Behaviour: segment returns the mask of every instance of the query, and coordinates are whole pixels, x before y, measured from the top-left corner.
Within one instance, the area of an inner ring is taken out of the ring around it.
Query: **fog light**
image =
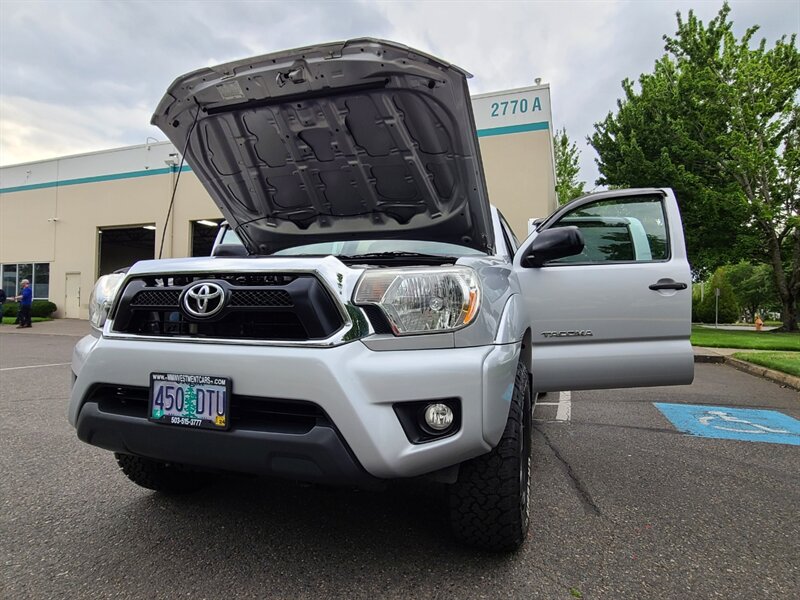
[[[454,414],[452,410],[448,405],[440,403],[427,405],[424,412],[425,423],[432,429],[436,431],[443,431],[449,428],[453,422],[454,418]]]

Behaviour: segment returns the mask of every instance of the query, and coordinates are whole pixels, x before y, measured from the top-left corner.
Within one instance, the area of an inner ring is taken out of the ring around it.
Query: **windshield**
[[[417,254],[441,257],[458,257],[472,255],[486,255],[475,249],[459,245],[440,242],[411,240],[394,240],[390,239],[380,240],[352,240],[316,243],[296,246],[275,252],[275,256],[325,256],[330,255],[344,257],[355,257],[368,255],[401,253],[406,254]],[[241,240],[233,229],[227,228],[223,235],[221,244],[229,244],[242,245]]]

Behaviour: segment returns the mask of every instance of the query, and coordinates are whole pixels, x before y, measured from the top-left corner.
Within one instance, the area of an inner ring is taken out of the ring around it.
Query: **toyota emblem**
[[[201,282],[193,285],[185,291],[182,301],[183,309],[190,315],[196,318],[208,318],[218,313],[225,306],[225,293],[222,287],[216,283],[208,282]]]

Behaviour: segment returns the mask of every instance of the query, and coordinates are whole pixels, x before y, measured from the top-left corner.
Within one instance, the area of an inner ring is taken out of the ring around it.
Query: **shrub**
[[[55,303],[45,300],[33,300],[31,313],[33,317],[49,318],[57,309],[57,307]]]
[[[34,300],[31,309],[31,316],[36,317],[49,318],[57,309],[56,304],[46,300]],[[19,307],[19,303],[15,302],[6,302],[3,306],[3,316],[8,317],[15,317],[18,315]]]
[[[16,317],[18,313],[18,303],[9,301],[3,304],[3,317]]]

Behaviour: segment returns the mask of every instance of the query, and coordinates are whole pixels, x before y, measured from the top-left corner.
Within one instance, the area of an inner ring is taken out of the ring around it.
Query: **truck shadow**
[[[369,492],[318,486],[303,486],[290,482],[221,476],[211,487],[193,494],[172,497],[144,491],[113,516],[116,540],[127,549],[126,554],[146,558],[147,568],[139,571],[140,585],[152,585],[153,591],[161,589],[164,581],[180,581],[182,590],[192,589],[208,597],[221,597],[244,577],[250,587],[275,590],[267,595],[290,597],[329,595],[355,597],[399,594],[414,597],[413,587],[423,585],[429,591],[440,586],[429,579],[440,580],[445,593],[450,579],[462,586],[473,577],[478,585],[485,585],[485,577],[499,577],[513,565],[512,555],[491,555],[460,546],[450,537],[445,487],[422,481],[393,482],[385,492]],[[108,557],[99,557],[97,562],[104,563]]]

